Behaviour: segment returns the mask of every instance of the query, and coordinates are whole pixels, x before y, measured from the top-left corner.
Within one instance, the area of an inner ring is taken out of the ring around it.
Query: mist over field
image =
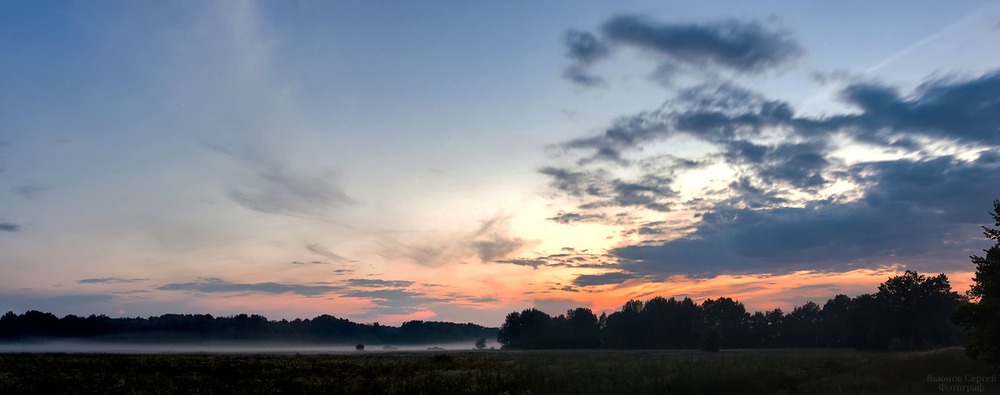
[[[474,349],[474,341],[462,342],[382,345],[378,344],[366,344],[364,350],[357,350],[355,344],[313,344],[297,343],[232,341],[210,342],[134,343],[91,341],[42,340],[8,343],[0,343],[0,353],[96,353],[119,354],[344,354],[398,352],[423,352],[469,350]],[[487,347],[499,348],[499,344],[494,340],[487,340]]]

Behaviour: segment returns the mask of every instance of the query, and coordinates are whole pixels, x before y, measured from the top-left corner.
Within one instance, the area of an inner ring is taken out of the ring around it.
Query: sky
[[[974,268],[967,258],[990,245],[980,232],[1000,188],[1000,5],[994,2],[635,2],[569,1],[531,2],[179,1],[0,1],[0,310],[135,317],[168,313],[261,314],[271,319],[309,318],[326,313],[355,321],[394,324],[419,319],[499,325],[508,312],[534,307],[555,315],[577,306],[612,312],[630,299],[734,297],[753,311],[874,292],[878,283],[905,270],[948,275],[956,292],[968,290]]]

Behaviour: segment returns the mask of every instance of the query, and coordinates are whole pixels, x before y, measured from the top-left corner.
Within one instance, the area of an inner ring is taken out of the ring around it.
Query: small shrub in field
[[[449,363],[453,362],[454,358],[451,356],[447,354],[439,353],[441,354],[434,354],[431,358],[433,362],[438,363]]]

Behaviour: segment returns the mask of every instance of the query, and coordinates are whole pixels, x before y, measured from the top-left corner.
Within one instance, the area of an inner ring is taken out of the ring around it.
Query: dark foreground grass
[[[153,393],[214,394],[362,394],[366,393],[417,394],[459,393],[520,394],[910,394],[975,393],[1000,394],[997,369],[971,361],[959,348],[909,353],[880,353],[839,350],[754,350],[707,353],[684,351],[499,351],[434,353],[422,352],[292,355],[214,355],[20,354],[0,354],[0,394]]]

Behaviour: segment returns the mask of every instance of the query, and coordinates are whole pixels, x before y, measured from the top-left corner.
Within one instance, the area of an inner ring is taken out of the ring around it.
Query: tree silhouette
[[[889,330],[893,337],[900,339],[907,348],[916,347],[939,344],[954,336],[954,331],[947,320],[965,301],[961,296],[952,291],[948,279],[943,273],[933,277],[929,277],[907,270],[903,275],[892,277],[879,286],[875,297],[880,300],[890,326]]]
[[[822,345],[828,347],[843,347],[850,344],[850,326],[849,319],[852,302],[851,298],[843,294],[839,294],[825,303],[821,312],[820,336]]]
[[[721,297],[715,300],[707,299],[702,303],[702,315],[705,328],[714,328],[718,332],[719,344],[721,348],[734,348],[744,346],[745,332],[742,326],[749,316],[748,315],[743,304],[728,297]]]
[[[140,341],[148,342],[190,340],[225,340],[229,339],[299,341],[329,343],[366,342],[387,344],[414,343],[434,343],[460,341],[493,337],[498,330],[468,323],[409,321],[398,327],[357,323],[328,315],[324,315],[309,319],[270,321],[265,316],[242,314],[225,317],[215,317],[205,314],[167,314],[145,318],[110,318],[104,315],[91,315],[86,318],[72,315],[59,318],[50,313],[31,310],[19,315],[9,311],[0,317],[0,341],[20,341],[35,338],[68,338],[97,337],[107,340]]]
[[[529,349],[550,348],[700,349],[712,350],[738,348],[786,347],[853,347],[861,349],[922,348],[959,344],[960,330],[948,318],[966,299],[952,291],[946,275],[927,276],[909,270],[902,275],[889,277],[874,294],[865,294],[852,298],[839,294],[822,305],[809,301],[787,313],[779,309],[749,314],[742,303],[730,298],[706,299],[699,305],[687,297],[680,301],[674,298],[654,297],[646,301],[629,300],[617,311],[597,317],[587,308],[576,308],[554,318],[534,309],[510,313],[500,330],[498,340],[504,348]]]
[[[599,340],[600,331],[598,318],[590,309],[584,308],[577,308],[568,311],[565,317],[566,327],[566,333],[563,335],[568,347],[573,348],[594,348],[600,345]]]
[[[799,347],[816,347],[820,345],[820,339],[821,331],[819,330],[822,317],[822,313],[820,307],[815,303],[810,301],[803,305],[795,308],[786,318],[786,331],[788,336],[796,342],[790,346]]]
[[[971,261],[976,264],[976,272],[973,279],[974,283],[967,294],[973,302],[965,305],[955,315],[955,321],[969,330],[966,339],[965,349],[970,355],[995,364],[1000,362],[1000,229],[983,227],[985,237],[996,242],[988,249],[984,250],[985,256],[971,256]],[[1000,200],[994,200],[992,217],[996,226],[1000,228]]]
[[[512,312],[506,318],[498,333],[498,341],[503,348],[522,349],[545,348],[553,348],[551,339],[553,338],[552,329],[552,316],[533,308],[524,310],[520,313]]]

